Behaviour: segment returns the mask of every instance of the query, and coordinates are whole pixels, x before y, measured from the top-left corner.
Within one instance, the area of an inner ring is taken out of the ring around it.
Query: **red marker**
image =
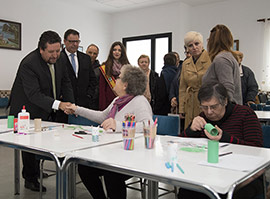
[[[84,139],[84,138],[75,134],[71,134],[74,136],[79,138]]]

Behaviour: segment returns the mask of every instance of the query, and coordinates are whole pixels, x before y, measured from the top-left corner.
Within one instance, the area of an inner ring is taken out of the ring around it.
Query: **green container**
[[[218,131],[212,124],[208,123],[207,123],[204,128],[208,131],[206,132],[208,132],[213,136],[217,136],[218,135]]]
[[[218,163],[219,161],[219,142],[214,140],[208,140],[208,163]]]
[[[9,117],[8,115],[7,128],[13,128],[14,124],[14,116],[10,115]]]

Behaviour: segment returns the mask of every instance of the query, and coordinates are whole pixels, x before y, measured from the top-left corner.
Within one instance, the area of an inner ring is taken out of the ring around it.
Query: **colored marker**
[[[177,168],[184,174],[184,171],[178,163],[176,163]]]
[[[71,134],[74,136],[78,138],[84,139],[84,138],[75,134]]]

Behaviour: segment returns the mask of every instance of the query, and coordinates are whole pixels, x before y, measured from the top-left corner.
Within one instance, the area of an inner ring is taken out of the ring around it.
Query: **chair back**
[[[90,120],[87,119],[83,117],[79,116],[76,117],[75,115],[69,115],[68,118],[68,123],[71,124],[83,125],[88,126],[98,126],[99,124]]]
[[[263,110],[263,106],[265,106],[261,104],[257,104],[257,110]]]
[[[263,139],[263,147],[270,148],[270,125],[262,125]]]
[[[258,95],[260,102],[261,103],[266,103],[268,100],[268,98],[266,93],[261,93]]]
[[[157,125],[158,123],[157,130],[157,134],[160,135],[165,135],[178,136],[180,131],[179,126],[180,121],[179,120],[179,116],[170,116],[158,115],[154,115],[153,118],[154,122],[157,117]]]
[[[257,104],[250,104],[250,108],[254,110],[254,111],[257,110]]]
[[[270,111],[270,105],[266,105],[263,107],[263,111]]]

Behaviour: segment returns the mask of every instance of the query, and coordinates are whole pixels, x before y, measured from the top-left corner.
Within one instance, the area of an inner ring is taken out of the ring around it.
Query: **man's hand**
[[[60,102],[59,106],[59,110],[60,109],[65,112],[67,114],[72,114],[70,113],[69,112],[67,109],[67,113],[66,111],[67,107],[71,105],[73,105],[69,102]]]
[[[67,105],[64,111],[66,114],[74,114],[75,110],[76,112],[77,106],[74,104],[69,104],[71,105]]]
[[[110,129],[115,130],[116,128],[116,123],[115,119],[111,118],[109,118],[104,121],[103,122],[101,125],[102,126],[104,130],[109,130]]]

